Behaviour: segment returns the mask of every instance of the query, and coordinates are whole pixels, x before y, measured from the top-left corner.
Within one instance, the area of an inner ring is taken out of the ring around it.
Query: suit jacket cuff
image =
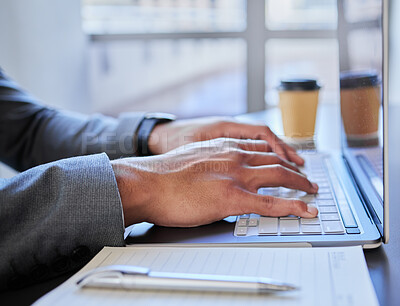
[[[2,255],[0,262],[0,291],[10,286],[10,282],[19,285],[26,285],[21,279],[30,282],[40,281],[80,267],[105,246],[124,246],[124,229],[122,207],[115,176],[107,155],[103,153],[95,155],[65,159],[35,167],[5,181],[0,181],[0,199],[4,200],[2,208],[0,250]],[[38,266],[47,271],[40,279],[35,271]]]

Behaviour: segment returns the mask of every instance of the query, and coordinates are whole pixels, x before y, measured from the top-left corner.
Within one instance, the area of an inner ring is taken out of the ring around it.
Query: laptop
[[[253,214],[229,217],[213,224],[192,228],[171,228],[161,227],[146,223],[135,225],[126,238],[126,243],[159,243],[164,246],[172,243],[221,246],[279,246],[284,247],[311,246],[315,247],[360,245],[366,248],[374,248],[388,242],[389,237],[388,160],[388,0],[375,0],[373,1],[351,1],[352,11],[358,13],[351,17],[346,10],[346,5],[338,5],[340,19],[338,28],[341,78],[340,83],[342,118],[340,126],[341,148],[339,152],[319,152],[315,150],[303,151],[302,154],[306,161],[303,171],[314,181],[320,185],[318,195],[310,195],[301,191],[282,188],[262,188],[257,192],[268,195],[301,199],[318,207],[319,213],[318,218],[304,219],[293,216],[275,218]],[[362,110],[353,113],[350,119],[344,115],[343,103],[352,103],[358,99],[365,99],[379,108],[375,119],[367,120]],[[369,40],[368,52],[355,55],[348,41],[352,31],[364,31]],[[361,130],[357,133],[357,127],[368,125],[378,125],[378,132],[374,126],[368,134]],[[353,21],[361,16],[376,16],[375,21],[365,20]],[[350,101],[348,93],[344,98],[346,90],[352,90]],[[370,97],[371,92],[377,93]]]

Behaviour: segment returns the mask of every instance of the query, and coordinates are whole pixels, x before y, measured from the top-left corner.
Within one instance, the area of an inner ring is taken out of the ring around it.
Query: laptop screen
[[[386,146],[386,141],[385,137],[387,120],[386,114],[387,110],[387,82],[385,65],[384,61],[386,48],[385,43],[387,32],[385,25],[386,17],[384,13],[385,5],[384,0],[348,0],[343,2],[341,19],[339,23],[340,77],[340,101],[342,128],[342,147],[344,155],[367,206],[382,235],[384,235],[384,221],[385,213],[384,209],[387,204],[385,190],[385,172],[384,154]]]

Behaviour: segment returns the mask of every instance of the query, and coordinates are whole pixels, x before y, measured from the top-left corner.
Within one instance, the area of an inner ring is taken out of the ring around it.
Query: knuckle
[[[224,159],[223,164],[223,166],[225,170],[225,172],[232,174],[232,173],[236,173],[241,168],[241,164],[235,159],[233,158],[229,155],[224,154],[220,157]]]
[[[238,145],[237,140],[230,138],[223,138],[223,144],[224,146],[228,152],[236,150],[238,147]]]
[[[272,209],[275,203],[275,198],[271,196],[265,196],[262,198],[263,204],[264,206],[267,211],[273,210]]]
[[[244,167],[244,169],[243,167],[239,173],[238,172],[239,177],[245,186],[248,190],[256,194],[259,188],[259,180],[252,170],[248,168]]]
[[[221,179],[219,182],[221,189],[226,191],[229,192],[236,184],[234,180],[229,178],[223,178],[225,179]]]
[[[245,152],[236,148],[234,148],[230,150],[229,149],[228,153],[230,157],[233,161],[241,162],[246,156]]]
[[[228,165],[229,171],[234,174],[241,172],[241,168],[242,168],[238,162],[234,160],[233,160],[228,163]]]
[[[264,128],[265,128],[266,133],[271,133],[271,130],[269,126],[265,126]]]
[[[230,175],[237,180],[240,180],[242,183],[244,179],[246,177],[247,177],[246,169],[244,168],[239,164],[235,162],[233,164],[232,162],[229,169],[230,171]]]
[[[215,142],[218,148],[219,148],[219,152],[229,153],[229,152],[235,148],[235,147],[232,141],[228,138],[221,137],[216,139],[215,138]]]
[[[294,200],[292,201],[291,202],[291,209],[293,212],[304,211],[306,210],[306,204],[303,202],[299,200]]]

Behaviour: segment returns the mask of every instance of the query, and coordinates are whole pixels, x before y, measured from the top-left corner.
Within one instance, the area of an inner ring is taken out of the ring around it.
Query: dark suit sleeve
[[[114,174],[108,157],[105,153],[65,159],[35,167],[19,174],[10,179],[0,179],[0,291],[26,286],[31,283],[38,282],[81,267],[93,257],[104,246],[124,246],[124,229],[122,207]]]
[[[64,158],[83,155],[105,152],[110,159],[132,156],[136,155],[135,134],[144,117],[144,113],[126,113],[117,119],[100,115],[86,116],[70,112],[62,112],[45,106],[29,94],[20,88],[17,84],[6,77],[0,69],[0,160],[17,170],[22,171],[38,165]]]

